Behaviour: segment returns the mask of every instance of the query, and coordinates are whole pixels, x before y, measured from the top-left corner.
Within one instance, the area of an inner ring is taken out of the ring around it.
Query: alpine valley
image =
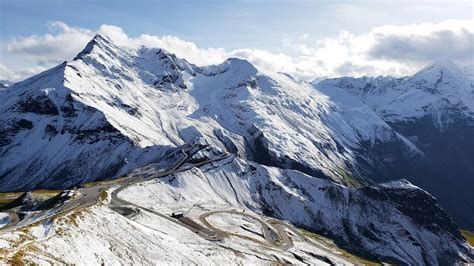
[[[160,48],[129,48],[118,45],[108,38],[97,34],[74,59],[25,80],[0,89],[0,219],[0,262],[14,264],[20,262],[44,264],[152,264],[156,263],[231,264],[243,263],[354,264],[389,263],[407,265],[441,265],[474,262],[474,249],[466,240],[459,228],[474,230],[474,163],[474,75],[450,62],[434,62],[411,77],[339,78],[305,82],[283,73],[274,73],[256,67],[246,60],[231,58],[218,65],[197,66]]]

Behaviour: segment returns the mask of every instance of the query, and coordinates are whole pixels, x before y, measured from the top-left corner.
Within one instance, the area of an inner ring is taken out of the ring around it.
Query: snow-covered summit
[[[429,65],[421,70],[412,77],[408,81],[416,84],[431,94],[439,94],[439,97],[446,99],[453,105],[464,105],[474,114],[474,89],[465,71],[463,71],[461,67],[449,61],[438,61]]]
[[[105,48],[109,45],[111,45],[110,39],[109,41],[108,38],[103,36],[99,34],[96,34],[92,40],[88,42],[86,46],[74,59],[75,60],[82,59],[87,55],[91,53],[95,49],[101,49]]]
[[[386,77],[368,78],[342,78],[326,80],[316,85],[319,87],[336,87],[341,88],[358,97],[378,113],[393,122],[403,120],[422,117],[428,115],[439,116],[441,112],[452,107],[462,110],[467,115],[473,116],[474,112],[474,87],[464,71],[460,67],[453,63],[448,61],[439,61],[431,64],[421,70],[411,77],[399,78]]]
[[[457,65],[451,61],[445,60],[438,60],[440,61],[435,61],[432,63],[428,65],[416,73],[415,76],[426,75],[430,75],[427,73],[442,72],[443,72],[450,75],[451,76],[456,78],[460,78],[465,74],[463,70]]]

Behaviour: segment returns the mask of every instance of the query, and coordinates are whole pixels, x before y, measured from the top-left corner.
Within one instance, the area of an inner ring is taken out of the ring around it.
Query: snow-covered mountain
[[[343,89],[350,93],[359,97],[365,103],[373,109],[387,121],[393,123],[404,120],[421,118],[430,114],[438,119],[436,126],[442,129],[445,125],[451,121],[443,121],[443,117],[438,117],[449,108],[458,108],[465,115],[473,117],[474,113],[474,87],[473,83],[469,78],[466,71],[449,61],[438,61],[426,67],[411,77],[398,78],[386,77],[368,78],[370,77],[356,78],[346,78],[328,79],[319,83],[321,87],[332,85]]]
[[[346,78],[328,79],[315,85],[319,90],[330,93],[347,92],[356,97],[375,112],[398,133],[410,141],[416,149],[424,154],[419,160],[406,161],[405,157],[394,158],[386,171],[375,171],[376,175],[372,175],[372,179],[379,181],[385,181],[404,177],[434,194],[461,225],[474,229],[474,202],[471,195],[474,188],[474,164],[470,161],[474,156],[474,82],[467,71],[450,62],[434,62],[411,77],[397,78],[386,77],[368,78]]]
[[[398,134],[368,107],[347,100],[344,94],[336,101],[306,83],[296,81],[283,74],[262,72],[245,60],[230,59],[217,66],[197,67],[160,49],[140,48],[135,50],[118,46],[98,34],[72,62],[65,63],[15,85],[0,94],[3,104],[0,108],[2,115],[0,123],[0,190],[30,189],[36,187],[65,188],[87,181],[114,177],[153,160],[147,150],[159,150],[164,146],[176,146],[188,142],[197,136],[204,136],[212,143],[242,156],[264,164],[300,170],[313,176],[329,178],[345,184],[365,183],[363,169],[357,166],[358,157],[364,157],[368,163],[371,159],[365,155],[366,146],[376,143],[391,145],[408,157],[419,156],[420,152],[407,140]]]
[[[430,114],[448,105],[443,98],[455,103],[455,107],[446,108],[463,119],[471,117],[473,106],[461,105],[470,95],[464,80],[455,79],[458,70],[443,71],[440,78],[429,67],[411,78],[341,79],[319,81],[315,86],[283,74],[264,71],[241,59],[229,59],[218,65],[198,67],[161,49],[144,47],[133,49],[117,45],[107,38],[97,35],[76,58],[0,91],[0,191],[29,190],[36,188],[70,188],[88,182],[139,173],[141,168],[156,162],[185,145],[199,140],[218,152],[226,151],[236,156],[222,161],[131,187],[122,192],[130,199],[151,207],[185,204],[182,208],[212,202],[212,208],[243,207],[257,214],[286,220],[295,225],[319,232],[333,239],[342,247],[378,260],[397,263],[432,264],[473,261],[472,250],[460,235],[457,226],[429,194],[405,181],[375,185],[374,181],[409,178],[410,170],[420,169],[433,153],[422,137],[403,130],[402,125],[419,125],[415,122],[424,116],[420,108]],[[65,245],[90,256],[71,257],[70,263],[83,263],[82,258],[95,258],[98,264],[102,258],[81,248],[89,241],[99,244],[105,241],[120,248],[103,251],[119,261],[122,253],[136,253],[136,259],[127,262],[146,263],[150,250],[137,251],[140,240],[151,239],[151,235],[141,232],[128,238],[130,245],[119,244],[101,217],[124,231],[145,228],[119,220],[109,209],[95,206],[90,209],[82,228],[59,228],[69,233],[49,235],[39,228],[35,239],[43,239],[52,254],[33,257],[32,261],[45,262],[56,256]],[[201,255],[208,251],[200,242],[175,240],[176,248],[193,249],[196,256],[180,257],[188,261],[205,263]],[[285,254],[279,262],[292,261],[289,257],[309,259],[308,253],[299,251],[295,254]],[[433,124],[443,134],[452,128],[441,116],[441,123]],[[451,83],[464,90],[461,96],[447,89]],[[89,233],[92,228],[100,228],[102,240]],[[418,91],[428,105],[419,103],[413,96]],[[88,239],[79,246],[70,239],[75,239]],[[422,96],[431,92],[433,96],[430,102]],[[272,252],[265,254],[263,261],[275,256]],[[5,245],[9,246],[18,235],[14,234]],[[153,242],[153,247],[159,248],[163,242]],[[150,221],[151,217],[137,216],[144,221]],[[461,125],[470,120],[455,120]],[[212,252],[224,252],[213,246]],[[158,230],[175,230],[163,226]],[[230,261],[247,261],[235,258]],[[251,261],[262,261],[256,257]]]

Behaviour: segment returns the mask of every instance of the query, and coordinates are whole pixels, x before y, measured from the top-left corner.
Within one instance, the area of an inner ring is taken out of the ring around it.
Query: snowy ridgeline
[[[456,225],[428,193],[403,180],[360,189],[350,189],[326,180],[316,179],[296,171],[265,167],[238,159],[231,158],[217,165],[211,165],[177,174],[162,180],[151,181],[143,186],[134,186],[124,191],[124,197],[135,203],[167,213],[177,209],[186,210],[195,208],[196,215],[204,210],[211,211],[233,207],[246,208],[258,213],[286,220],[297,226],[312,230],[340,240],[341,245],[348,249],[386,261],[411,264],[449,264],[455,261],[470,261],[474,258],[473,250],[461,237]],[[186,215],[193,215],[191,211]]]
[[[406,138],[396,132],[373,111],[348,94],[328,95],[306,83],[297,81],[283,74],[261,72],[245,60],[230,59],[217,66],[197,67],[160,49],[143,48],[132,50],[117,46],[101,36],[96,36],[72,62],[66,63],[12,86],[0,93],[2,99],[0,126],[0,190],[29,189],[37,187],[65,187],[88,181],[117,176],[141,165],[144,147],[179,146],[199,136],[204,136],[209,142],[257,161],[299,170],[320,177],[329,178],[345,184],[364,183],[364,168],[358,166],[359,160],[370,161],[370,147],[376,144],[394,145],[409,158],[422,156],[422,152]],[[388,153],[378,157],[390,157]],[[349,175],[355,180],[346,180]]]
[[[443,117],[444,113],[450,108],[455,108],[462,112],[462,114],[472,118],[474,115],[474,79],[472,79],[472,74],[451,62],[439,61],[432,64],[421,70],[413,76],[401,78],[384,77],[368,78],[370,77],[356,78],[344,78],[328,79],[321,81],[315,82],[314,86],[326,92],[339,88],[355,96],[376,112],[387,121],[392,123],[402,121],[411,120],[428,116],[433,116],[437,118],[437,126],[441,128],[449,126],[449,118]]]

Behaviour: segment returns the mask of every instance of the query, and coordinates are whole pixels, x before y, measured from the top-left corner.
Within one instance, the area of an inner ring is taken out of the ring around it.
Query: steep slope
[[[200,167],[182,166],[189,170],[131,185],[117,195],[143,208],[123,217],[110,210],[109,200],[115,196],[110,194],[112,187],[99,205],[74,213],[56,218],[52,222],[38,223],[18,232],[0,235],[0,246],[7,250],[5,258],[18,258],[26,262],[98,263],[151,263],[156,261],[172,263],[185,261],[191,263],[265,263],[274,262],[300,264],[348,264],[355,263],[335,249],[330,249],[321,244],[311,246],[294,233],[290,233],[293,247],[283,250],[265,243],[255,220],[243,218],[242,214],[251,215],[267,221],[269,217],[283,219],[298,227],[306,228],[336,240],[339,246],[378,261],[414,265],[441,265],[473,262],[474,251],[464,240],[451,219],[428,193],[403,180],[359,189],[352,189],[296,171],[262,166],[232,156]],[[227,237],[220,241],[207,241],[191,231],[153,213],[167,214],[183,212],[186,219],[201,223],[204,214],[206,221],[226,232]],[[129,178],[153,177],[160,168],[150,165],[145,168],[135,170]],[[196,161],[202,154],[190,161]]]
[[[74,60],[14,85],[0,94],[3,104],[0,111],[4,114],[0,123],[1,148],[0,165],[0,190],[30,189],[36,187],[64,188],[87,181],[114,177],[153,160],[153,154],[167,146],[178,146],[202,136],[215,145],[263,164],[299,170],[317,177],[330,178],[346,184],[356,185],[364,182],[364,170],[356,167],[356,162],[366,150],[367,143],[395,143],[396,148],[414,156],[420,155],[405,138],[401,137],[367,107],[347,112],[341,104],[303,82],[299,82],[283,74],[261,72],[245,60],[230,59],[217,66],[197,67],[160,49],[148,48],[130,49],[116,45],[98,34]],[[146,154],[145,147],[154,150]]]
[[[68,65],[64,63],[50,70],[12,86],[1,94],[3,104],[0,108],[2,115],[0,123],[0,184],[1,190],[6,191],[16,189],[30,189],[36,187],[70,187],[80,182],[110,177],[118,173],[117,171],[138,159],[141,153],[136,151],[132,141],[123,135],[108,122],[106,117],[98,110],[84,104],[76,99],[77,95],[74,91],[64,86],[65,74]],[[149,158],[140,158],[140,163],[146,164]]]
[[[474,188],[474,166],[470,160],[474,155],[474,86],[472,81],[461,68],[450,62],[436,62],[423,69],[413,76],[398,79],[389,77],[367,78],[343,78],[327,80],[319,83],[316,87],[326,92],[332,92],[342,90],[353,95],[371,108],[398,133],[411,141],[424,155],[408,163],[403,155],[395,156],[386,170],[371,176],[375,181],[384,181],[404,177],[434,194],[454,217],[465,227],[474,228],[474,206],[471,195]],[[380,152],[375,150],[375,155]]]
[[[367,255],[378,260],[400,264],[451,264],[457,261],[469,262],[474,259],[473,251],[461,236],[456,225],[429,194],[404,180],[358,189],[350,189],[326,180],[317,179],[297,171],[266,167],[232,158],[219,165],[206,166],[200,169],[194,169],[160,180],[155,180],[144,186],[133,186],[123,192],[132,202],[143,204],[143,197],[150,199],[146,206],[167,212],[178,209],[186,210],[197,204],[197,209],[216,210],[232,207],[246,208],[258,213],[286,220],[297,226],[306,228],[331,237],[347,249]]]

